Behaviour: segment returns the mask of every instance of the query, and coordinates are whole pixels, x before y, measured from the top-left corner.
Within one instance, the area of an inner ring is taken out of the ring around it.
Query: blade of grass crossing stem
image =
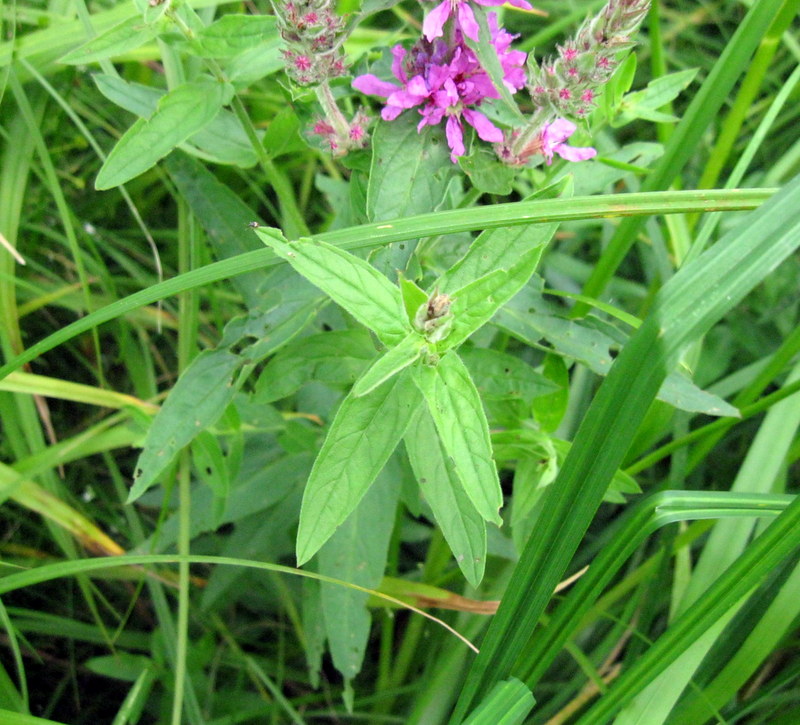
[[[755,208],[773,195],[775,189],[748,189],[744,190],[698,192],[669,192],[582,197],[491,205],[476,209],[443,211],[397,220],[391,223],[375,223],[315,235],[312,239],[334,244],[344,250],[364,249],[418,237],[538,223],[543,224],[569,220],[706,211],[742,210]],[[270,249],[260,249],[207,265],[132,294],[68,325],[32,346],[0,367],[0,379],[46,352],[94,327],[146,305],[190,289],[283,263]]]
[[[544,510],[536,536],[528,541],[479,654],[467,678],[452,722],[463,718],[474,698],[485,692],[497,681],[508,676],[592,519],[615,470],[619,467],[633,438],[659,388],[685,346],[703,334],[800,245],[800,177],[796,178],[782,191],[698,259],[683,268],[659,291],[650,314],[622,351],[594,399],[579,430],[555,484],[545,493]]]
[[[696,154],[698,145],[707,128],[717,117],[718,112],[741,73],[745,71],[752,55],[770,24],[781,8],[784,0],[757,0],[746,16],[696,95],[670,139],[663,156],[654,171],[646,177],[641,187],[642,191],[651,191],[668,188],[685,164]],[[592,297],[599,297],[634,242],[643,225],[643,220],[628,219],[622,221],[607,248],[584,286],[583,294]],[[577,304],[573,311],[574,317],[585,315],[589,308],[584,304]]]

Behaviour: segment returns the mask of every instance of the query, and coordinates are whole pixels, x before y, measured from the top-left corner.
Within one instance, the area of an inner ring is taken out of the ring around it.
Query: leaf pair
[[[289,244],[276,230],[258,229],[260,239],[369,329],[389,348],[363,373],[339,408],[308,481],[300,517],[297,550],[299,564],[309,560],[355,508],[403,437],[415,472],[436,518],[468,580],[477,585],[483,573],[486,543],[484,519],[499,524],[502,494],[493,458],[488,426],[480,396],[463,362],[453,349],[489,320],[499,307],[522,287],[533,272],[541,248],[528,249],[509,269],[495,269],[455,290],[452,299],[452,327],[438,340],[419,327],[419,312],[449,315],[446,303],[436,312],[436,295],[426,302],[426,294],[407,279],[398,288],[368,263],[333,246],[309,239]]]

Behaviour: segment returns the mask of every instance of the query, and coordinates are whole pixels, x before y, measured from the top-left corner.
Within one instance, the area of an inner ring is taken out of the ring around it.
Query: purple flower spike
[[[553,122],[545,125],[540,136],[541,152],[549,166],[552,162],[554,153],[569,161],[577,162],[590,159],[596,156],[596,149],[589,147],[572,147],[564,143],[576,130],[576,125],[565,119],[558,119]]]

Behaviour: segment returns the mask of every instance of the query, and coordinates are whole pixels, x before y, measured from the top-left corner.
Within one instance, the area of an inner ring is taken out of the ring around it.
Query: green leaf
[[[517,170],[501,162],[493,152],[482,147],[477,147],[467,156],[462,156],[459,160],[459,166],[468,175],[473,186],[481,192],[502,195],[507,195],[511,193]]]
[[[463,725],[519,725],[524,722],[527,716],[532,710],[535,704],[535,700],[529,688],[516,678],[510,678],[509,680],[496,683],[481,703],[464,722]]]
[[[318,572],[365,588],[374,589],[380,585],[386,564],[388,547],[394,523],[399,491],[399,477],[385,469],[377,478],[356,508],[319,551],[318,560]],[[366,604],[370,594],[340,585],[323,582],[321,586],[322,611],[333,664],[345,679],[353,679],[361,669],[370,630],[371,617]]]
[[[144,23],[141,17],[132,17],[95,37],[86,43],[68,53],[59,59],[59,63],[74,65],[90,63],[114,57],[135,49],[155,38],[158,34],[158,30],[155,26]]]
[[[283,69],[285,65],[285,59],[282,54],[283,42],[280,37],[274,37],[259,46],[243,52],[228,61],[225,65],[225,70],[227,78],[238,87],[252,84]]]
[[[422,492],[465,578],[474,588],[479,585],[484,573],[487,545],[486,524],[467,495],[455,470],[454,466],[437,433],[433,419],[426,407],[421,407],[409,428],[404,440],[413,471]]]
[[[143,655],[132,654],[124,651],[118,651],[113,655],[93,657],[82,663],[90,671],[105,677],[126,681],[133,682],[138,678],[141,672],[154,664],[150,658]]]
[[[478,511],[484,519],[500,525],[502,521],[498,513],[503,501],[502,493],[492,453],[488,424],[478,392],[458,354],[452,352],[442,357],[437,366],[424,366],[412,370],[415,382],[423,394],[439,435],[443,447],[452,461],[456,473],[464,489]]]
[[[398,282],[402,297],[406,313],[407,319],[413,324],[419,309],[422,305],[426,304],[428,300],[428,295],[414,281],[407,278],[401,273],[399,276]]]
[[[356,383],[353,388],[351,394],[357,398],[367,394],[386,381],[410,365],[418,359],[426,347],[426,340],[416,332],[411,332],[408,336],[378,359],[372,365]]]
[[[474,241],[461,259],[441,276],[434,286],[442,293],[451,294],[456,290],[489,274],[497,269],[507,269],[534,248],[547,245],[554,234],[558,225],[545,223],[513,227],[508,226],[484,231]],[[570,197],[572,182],[568,177],[528,197],[525,201],[552,199],[560,195]]]
[[[646,89],[628,94],[621,100],[620,115],[612,121],[612,126],[617,127],[625,124],[637,118],[644,118],[650,120],[676,122],[678,118],[669,114],[662,113],[658,110],[672,101],[692,82],[697,74],[698,69],[694,68],[669,74],[655,79],[647,84]]]
[[[184,371],[154,419],[148,431],[143,450],[136,464],[133,486],[127,500],[128,504],[135,501],[154,483],[157,476],[169,466],[177,452],[193,440],[198,434],[216,421],[231,401],[236,391],[232,378],[243,362],[241,358],[226,349],[217,349],[200,353]]]
[[[513,500],[510,519],[513,541],[518,552],[522,551],[526,542],[534,528],[537,516],[533,515],[541,510],[539,504],[545,488],[554,481],[559,468],[557,453],[548,436],[540,435],[539,440],[532,445],[528,455],[520,457],[515,469],[513,484]]]
[[[520,398],[526,401],[530,401],[537,397],[550,394],[558,390],[558,386],[536,371],[527,363],[515,356],[485,348],[464,347],[459,352],[482,398]]]
[[[173,153],[165,161],[165,167],[179,191],[204,230],[217,258],[222,259],[235,256],[249,251],[260,250],[262,246],[256,236],[249,231],[248,224],[259,219],[256,213],[229,187],[222,183],[200,162],[184,153]],[[252,309],[258,308],[263,302],[263,294],[260,289],[268,277],[264,270],[231,277],[230,282],[243,297],[248,307]]]
[[[247,168],[254,165],[257,160],[252,145],[240,123],[232,112],[221,108],[212,121],[178,146],[194,156],[219,163],[232,164]],[[160,100],[166,95],[165,91],[140,84],[126,81],[119,77],[100,73],[92,75],[92,79],[102,94],[109,100],[121,107],[143,118],[149,118],[156,109]],[[253,220],[256,215],[252,215],[249,221]]]
[[[406,113],[390,123],[379,123],[372,137],[372,159],[367,188],[366,207],[367,218],[372,222],[390,221],[411,215],[433,211],[445,196],[453,170],[443,133],[440,129],[428,126],[417,132],[417,119],[414,114]],[[408,262],[419,240],[407,240],[396,244],[390,244],[372,253],[370,260],[380,271],[394,279],[395,270],[406,270]]]
[[[322,611],[321,592],[321,584],[318,580],[303,578],[302,583],[302,619],[304,636],[303,641],[309,673],[310,683],[315,689],[319,687],[320,675],[325,647],[326,636],[325,623]]]
[[[305,238],[290,244],[273,230],[257,229],[257,233],[263,242],[279,256],[287,261],[301,274],[328,295],[361,323],[373,330],[382,341],[388,344],[396,343],[405,337],[411,328],[405,317],[399,290],[382,275],[365,261],[329,244]]]
[[[209,58],[228,58],[261,45],[277,38],[276,20],[274,16],[264,15],[250,15],[226,14],[199,32],[189,43],[194,53],[200,57]]]
[[[449,152],[443,136],[438,129],[427,126],[417,133],[417,119],[413,114],[407,113],[390,123],[379,124],[372,138],[373,152],[367,195],[367,214],[370,221],[388,221],[410,214],[431,211],[443,198],[450,172]]]
[[[542,254],[543,246],[537,246],[528,251],[510,270],[498,269],[452,293],[452,300],[451,310],[453,317],[452,331],[440,342],[440,349],[448,349],[460,345],[472,334],[485,324],[510,300],[522,289],[533,274]]]
[[[552,393],[544,395],[533,400],[533,411],[535,418],[542,430],[552,433],[558,428],[565,413],[569,398],[569,372],[562,356],[551,353],[547,353],[544,358],[542,365],[542,373],[544,377],[553,382],[559,389]]]
[[[617,329],[605,324],[600,327],[600,320],[590,317],[585,320],[572,320],[552,314],[554,309],[541,297],[541,280],[537,280],[537,286],[531,285],[499,312],[494,322],[518,339],[530,345],[537,345],[543,337],[552,345],[557,354],[580,361],[598,375],[607,375],[614,359],[610,348],[626,341],[627,337]],[[739,410],[717,395],[702,390],[680,372],[672,371],[666,378],[658,393],[657,398],[682,410],[710,415],[739,417]]]
[[[217,438],[204,429],[195,439],[192,443],[192,456],[194,467],[199,479],[214,492],[215,498],[226,499],[229,493],[230,485],[230,479],[225,457]]]
[[[402,437],[419,403],[419,394],[406,375],[401,375],[359,399],[350,395],[345,398],[338,410],[312,470],[304,493],[297,539],[297,554],[298,566],[309,560],[353,511],[379,473]]]
[[[109,189],[122,184],[148,170],[177,146],[212,121],[219,111],[231,98],[232,86],[212,81],[197,81],[184,84],[167,93],[159,102],[156,110],[150,118],[137,120],[122,137],[109,155],[101,168],[94,186],[100,190]]]
[[[259,376],[255,389],[255,402],[267,403],[287,397],[312,380],[339,387],[350,387],[377,356],[375,344],[366,330],[354,329],[326,332],[301,338],[287,346],[271,359]]]

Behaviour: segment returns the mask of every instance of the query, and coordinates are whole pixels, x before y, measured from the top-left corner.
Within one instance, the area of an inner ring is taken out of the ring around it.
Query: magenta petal
[[[408,93],[417,96],[425,97],[429,95],[429,92],[427,84],[425,80],[422,76],[418,75],[412,78],[408,83],[406,87]]]
[[[560,118],[546,126],[545,133],[545,139],[548,144],[553,145],[565,141],[574,133],[577,128],[575,124],[566,119]]]
[[[402,45],[398,44],[391,49],[391,51],[393,58],[392,67],[392,71],[397,79],[404,83],[408,80],[405,72],[403,68],[403,63],[407,54],[406,50]]]
[[[446,123],[446,135],[449,146],[451,150],[451,159],[455,164],[455,159],[460,156],[464,155],[465,151],[463,140],[463,130],[458,116],[449,116]]]
[[[508,4],[519,9],[532,10],[533,8],[531,4],[525,0],[507,0]]]
[[[352,87],[361,92],[370,95],[375,95],[383,97],[387,97],[399,89],[397,86],[391,83],[383,81],[374,75],[370,74],[366,74],[354,78],[352,82]]]
[[[382,119],[386,121],[391,121],[396,119],[405,109],[403,108],[392,106],[387,106],[382,109],[381,114]]]
[[[477,42],[479,34],[479,26],[475,18],[474,13],[468,2],[460,2],[457,8],[457,17],[459,26],[465,36]]]
[[[475,128],[478,135],[482,140],[495,143],[503,140],[503,132],[498,128],[481,112],[471,109],[464,109],[463,114],[466,121]]]
[[[421,97],[417,95],[409,93],[404,90],[399,90],[389,96],[386,102],[388,106],[403,108],[403,109],[415,107],[424,101],[425,97]]]
[[[565,144],[558,144],[553,149],[558,155],[568,161],[575,162],[587,160],[595,157],[597,153],[595,149],[590,147],[572,147]]]
[[[445,23],[450,16],[451,9],[450,0],[444,0],[426,16],[423,22],[423,34],[429,42],[435,38],[443,35],[443,27]]]

